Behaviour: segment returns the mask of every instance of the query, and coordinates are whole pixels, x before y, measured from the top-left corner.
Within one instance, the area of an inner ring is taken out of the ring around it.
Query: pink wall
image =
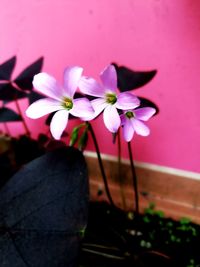
[[[199,156],[200,142],[200,118],[199,113],[200,79],[200,0],[168,0],[162,1],[154,0],[25,0],[1,0],[0,7],[0,58],[1,62],[16,54],[19,59],[15,73],[19,72],[24,67],[42,55],[46,58],[43,70],[54,75],[61,80],[64,67],[68,65],[80,65],[84,67],[86,74],[96,76],[108,64],[113,61],[121,65],[125,65],[136,70],[146,70],[157,69],[158,73],[154,80],[143,88],[136,91],[138,95],[147,97],[156,102],[160,108],[160,115],[152,119],[148,124],[151,129],[151,135],[147,138],[135,137],[133,144],[134,155],[137,160],[191,171],[200,172]],[[103,153],[115,154],[116,149],[111,143],[111,136],[102,126],[102,119],[94,123]],[[43,125],[43,120],[34,121],[26,119],[33,132]],[[127,158],[127,150],[123,142],[123,155]],[[93,149],[92,143],[87,149]]]

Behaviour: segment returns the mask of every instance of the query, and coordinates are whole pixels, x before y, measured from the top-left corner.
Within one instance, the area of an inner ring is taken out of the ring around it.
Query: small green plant
[[[148,207],[144,210],[144,214],[147,215],[155,215],[161,218],[165,217],[164,216],[164,212],[160,210],[156,210],[155,207],[156,206],[154,202],[150,202]]]
[[[200,264],[197,264],[194,259],[190,259],[189,264],[185,267],[200,267]]]

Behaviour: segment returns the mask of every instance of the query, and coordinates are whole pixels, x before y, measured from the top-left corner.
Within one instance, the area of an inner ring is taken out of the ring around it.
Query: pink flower
[[[66,68],[64,72],[64,85],[63,87],[59,85],[55,78],[51,76],[46,73],[40,73],[34,76],[33,82],[33,86],[40,92],[48,97],[37,101],[30,105],[26,111],[26,115],[32,119],[36,119],[41,117],[45,115],[56,111],[51,121],[50,130],[52,134],[55,139],[60,139],[63,132],[67,125],[68,121],[69,114],[70,114],[83,120],[87,120],[94,114],[94,110],[90,102],[87,98],[81,98],[73,99],[76,90],[83,71],[82,67],[75,66]]]
[[[123,134],[125,141],[130,142],[133,137],[135,131],[138,135],[144,136],[148,136],[150,132],[149,128],[142,122],[145,121],[146,121],[154,115],[156,111],[154,108],[150,107],[143,107],[145,108],[140,108],[133,110],[128,110],[123,112],[125,113],[121,115],[121,124],[123,127]]]
[[[101,80],[102,84],[98,83],[97,81],[92,78],[85,77],[83,76],[80,81],[79,85],[80,91],[86,94],[97,97],[97,98],[91,101],[93,107],[95,111],[93,118],[97,117],[103,110],[103,117],[105,125],[110,132],[115,133],[118,129],[120,125],[120,117],[117,109],[125,110],[129,109],[133,109],[139,106],[140,102],[138,98],[132,94],[128,92],[118,93],[117,86],[117,76],[115,68],[113,65],[108,65],[100,75]]]

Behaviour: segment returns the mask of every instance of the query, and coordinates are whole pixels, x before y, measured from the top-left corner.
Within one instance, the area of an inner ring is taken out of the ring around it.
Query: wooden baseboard
[[[150,164],[140,163],[136,162],[136,171],[138,179],[140,210],[142,213],[149,204],[151,202],[155,203],[156,209],[161,210],[165,213],[166,216],[176,219],[180,219],[182,217],[189,217],[193,222],[200,223],[200,174],[178,170],[170,168],[162,167]],[[121,176],[119,176],[118,165],[116,158],[103,155],[103,162],[106,174],[109,182],[109,186],[113,199],[117,206],[127,209],[133,209],[134,205],[134,195],[132,187],[131,169],[128,161],[123,160],[121,165],[120,172]],[[91,199],[96,200],[106,200],[107,198],[105,192],[100,170],[97,159],[94,153],[87,152],[85,153],[90,179],[90,191]],[[122,191],[124,192],[125,198],[125,204],[122,198]],[[101,190],[102,194],[98,194]]]

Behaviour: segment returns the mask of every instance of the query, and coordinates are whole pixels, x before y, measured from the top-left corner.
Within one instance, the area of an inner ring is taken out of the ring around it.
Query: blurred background
[[[17,63],[13,75],[14,76],[39,57],[44,56],[43,71],[48,72],[62,82],[63,69],[69,65],[81,65],[84,69],[84,74],[99,79],[99,74],[110,62],[115,62],[119,65],[123,65],[137,71],[146,71],[156,69],[157,73],[153,80],[133,93],[137,95],[150,99],[158,105],[161,112],[147,123],[151,130],[150,137],[135,136],[132,142],[134,158],[138,161],[199,173],[200,123],[199,109],[200,87],[200,6],[199,0],[162,0],[74,0],[9,0],[0,0],[0,64],[14,55],[17,55]],[[115,156],[117,147],[112,144],[112,135],[105,129],[101,116],[93,123],[101,149],[103,153]],[[45,118],[34,120],[25,118],[34,138],[42,131],[47,132],[48,127],[44,125]],[[14,136],[25,132],[20,122],[8,124],[10,131]],[[128,158],[128,152],[125,143],[122,143],[122,153],[124,158]],[[24,112],[28,105],[27,100],[19,100]],[[88,145],[87,150],[95,150],[91,140]],[[72,121],[69,126],[69,131],[78,122]],[[1,124],[0,129],[4,129]]]

